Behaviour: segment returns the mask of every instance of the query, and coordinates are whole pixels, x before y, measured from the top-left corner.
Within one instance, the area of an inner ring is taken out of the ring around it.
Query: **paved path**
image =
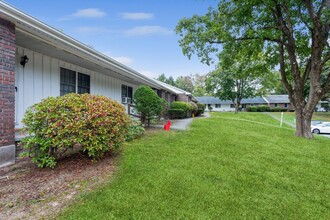
[[[207,112],[206,111],[203,115],[195,118],[193,118],[177,119],[173,121],[170,128],[174,130],[184,131],[188,129],[191,123],[194,119],[206,118],[210,117],[210,114]],[[155,125],[152,127],[163,128],[163,125]]]

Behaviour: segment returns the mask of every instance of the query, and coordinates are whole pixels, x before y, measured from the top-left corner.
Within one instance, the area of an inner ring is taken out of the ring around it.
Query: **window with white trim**
[[[215,108],[221,108],[221,104],[215,104]]]
[[[81,94],[86,93],[90,93],[90,77],[89,75],[73,71],[68,69],[62,68],[60,68],[60,94],[61,96],[69,93],[76,93]]]

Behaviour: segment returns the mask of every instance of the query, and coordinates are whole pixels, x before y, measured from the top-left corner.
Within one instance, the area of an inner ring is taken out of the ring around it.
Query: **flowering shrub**
[[[23,118],[24,128],[31,136],[22,140],[25,149],[29,149],[29,152],[23,153],[23,156],[31,156],[33,162],[37,163],[39,167],[55,167],[57,159],[61,157],[67,149],[72,149],[76,144],[81,145],[83,151],[90,157],[94,159],[100,158],[106,152],[119,146],[124,140],[129,122],[129,118],[125,112],[125,108],[117,102],[106,97],[86,94],[79,95],[71,93],[60,97],[50,97],[34,105],[28,109]]]

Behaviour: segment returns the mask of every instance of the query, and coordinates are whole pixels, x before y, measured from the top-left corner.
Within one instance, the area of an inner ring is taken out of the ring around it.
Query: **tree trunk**
[[[235,105],[235,114],[237,114],[239,110],[240,102],[236,102]]]
[[[303,109],[296,109],[296,128],[295,135],[301,137],[312,139],[313,137],[311,130],[311,122],[313,111],[307,111]]]

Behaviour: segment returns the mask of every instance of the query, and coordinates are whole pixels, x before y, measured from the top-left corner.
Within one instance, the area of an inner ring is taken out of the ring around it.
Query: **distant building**
[[[242,99],[241,103],[241,107],[243,110],[250,106],[266,105],[271,107],[273,108],[278,107],[282,108],[293,109],[292,105],[291,105],[287,95],[268,95],[270,96],[254,97],[255,98]],[[222,100],[216,97],[205,96],[203,97],[195,97],[199,102],[205,104],[206,106],[206,110],[208,110],[208,106],[210,106],[214,109],[211,111],[233,111],[235,110],[235,106],[233,102],[229,100]]]

